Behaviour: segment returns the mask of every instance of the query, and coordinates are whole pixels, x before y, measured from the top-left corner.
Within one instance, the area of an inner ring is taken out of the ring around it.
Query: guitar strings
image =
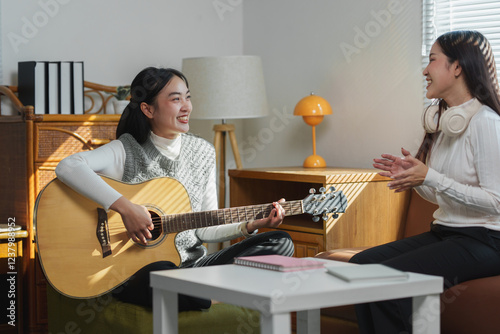
[[[254,217],[262,214],[263,218],[269,215],[273,208],[273,204],[262,204],[258,213],[253,209],[255,206],[248,207],[226,208],[225,209],[199,212],[182,213],[163,216],[165,217],[157,216],[152,218],[153,226],[161,226],[164,218],[167,223],[180,224],[185,225],[191,223],[202,222],[204,219],[206,224],[208,219],[213,222],[225,221],[229,219],[231,223],[239,220],[240,215],[246,217],[248,213],[247,208],[251,208],[251,212]],[[302,212],[302,208],[301,201],[295,201],[291,202],[286,202],[281,204],[285,210],[285,217],[287,214],[296,214]],[[179,217],[191,216],[195,219],[179,221]],[[244,219],[240,221],[248,220],[249,219]],[[195,217],[201,217],[198,219]],[[212,226],[210,224],[206,226]]]
[[[223,221],[225,225],[227,220],[231,223],[238,221],[244,221],[249,219],[241,219],[240,216],[246,217],[250,210],[253,216],[263,215],[261,217],[267,217],[273,209],[273,204],[263,204],[254,206],[242,207],[228,208],[217,210],[197,212],[180,213],[162,216],[156,215],[152,218],[152,221],[154,228],[162,228],[164,220],[167,224],[166,227],[169,233],[191,229],[195,227],[187,227],[187,225],[200,225],[196,223],[204,223],[204,227],[216,225]],[[290,215],[294,215],[302,213],[302,201],[289,201],[291,202],[280,203],[285,210],[285,216]],[[109,232],[123,231],[123,227],[109,228]],[[182,217],[188,217],[192,215],[191,219],[178,220]],[[261,209],[256,212],[253,208]],[[246,208],[252,208],[249,210]]]

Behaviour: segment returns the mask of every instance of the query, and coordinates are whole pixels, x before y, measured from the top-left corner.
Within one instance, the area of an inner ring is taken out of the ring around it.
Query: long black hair
[[[470,94],[483,104],[488,106],[500,115],[500,107],[499,88],[496,69],[496,65],[491,47],[488,41],[480,32],[465,30],[463,31],[454,31],[446,33],[437,38],[436,42],[441,48],[443,52],[447,57],[450,64],[458,60],[461,67],[465,82]],[[422,143],[415,157],[425,163],[429,155],[433,144],[437,136],[435,133],[426,133]],[[439,99],[438,123],[442,113],[448,106],[444,99]]]
[[[142,102],[152,105],[156,105],[157,95],[170,81],[175,76],[180,77],[189,88],[187,78],[179,71],[169,68],[162,68],[148,67],[137,74],[131,84],[131,98],[129,103],[126,107],[121,117],[116,130],[116,138],[119,138],[123,133],[128,133],[134,137],[137,142],[141,144],[146,141],[151,130],[149,119],[145,116],[140,107]]]

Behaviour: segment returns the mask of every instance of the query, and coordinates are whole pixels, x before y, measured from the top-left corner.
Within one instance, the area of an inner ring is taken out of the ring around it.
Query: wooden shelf
[[[338,191],[343,191],[348,200],[348,206],[346,212],[335,218],[331,216],[325,221],[313,222],[310,215],[305,214],[296,216],[287,217],[279,228],[288,232],[292,235],[296,248],[296,256],[311,256],[312,249],[319,252],[327,249],[350,247],[372,246],[395,240],[402,236],[406,205],[409,199],[409,193],[395,193],[387,188],[387,183],[391,180],[380,176],[375,169],[338,168],[332,167],[314,169],[299,167],[283,167],[279,168],[259,168],[235,170],[229,170],[230,186],[230,203],[232,207],[272,202],[281,198],[289,200],[300,200],[307,196],[311,188],[318,189],[322,187],[328,188],[333,186]]]
[[[317,168],[289,167],[276,167],[274,168],[266,168],[238,169],[229,170],[229,176],[232,177],[258,179],[263,179],[279,181],[305,182],[314,183],[336,183],[355,182],[386,181],[390,179],[380,176],[375,169],[336,168],[335,167]]]

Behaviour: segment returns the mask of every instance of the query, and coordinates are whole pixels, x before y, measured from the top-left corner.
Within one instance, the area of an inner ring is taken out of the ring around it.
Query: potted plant
[[[116,91],[117,92],[111,94],[117,99],[113,101],[114,114],[122,114],[124,109],[128,104],[129,103],[128,98],[130,95],[130,85],[126,85],[124,86],[117,86]]]

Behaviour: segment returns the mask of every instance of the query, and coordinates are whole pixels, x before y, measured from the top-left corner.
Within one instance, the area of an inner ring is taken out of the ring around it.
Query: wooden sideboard
[[[390,179],[378,175],[375,169],[319,168],[284,167],[282,168],[265,168],[229,170],[230,188],[230,207],[249,205],[272,202],[282,198],[289,200],[299,200],[304,198],[308,195],[311,188],[317,190],[322,187],[329,189],[332,185],[337,191],[342,190],[348,199],[348,206],[345,213],[340,214],[335,220],[330,214],[326,221],[313,222],[312,217],[307,214],[287,217],[279,229],[287,231],[291,235],[295,245],[296,257],[309,257],[329,249],[351,247],[373,246],[398,239],[402,236],[407,204],[409,200],[409,193],[395,193],[386,186]]]
[[[87,114],[83,115],[36,115],[32,106],[23,106],[14,94],[15,88],[0,86],[0,95],[8,96],[19,114],[15,116],[0,116],[0,174],[0,221],[5,224],[9,217],[15,217],[16,223],[29,233],[23,245],[23,254],[19,270],[23,271],[24,285],[22,290],[24,311],[18,313],[19,320],[23,314],[22,320],[24,332],[35,333],[47,333],[46,280],[37,258],[33,219],[33,211],[37,195],[55,175],[54,170],[60,160],[67,156],[80,151],[91,150],[114,139],[120,115]]]

